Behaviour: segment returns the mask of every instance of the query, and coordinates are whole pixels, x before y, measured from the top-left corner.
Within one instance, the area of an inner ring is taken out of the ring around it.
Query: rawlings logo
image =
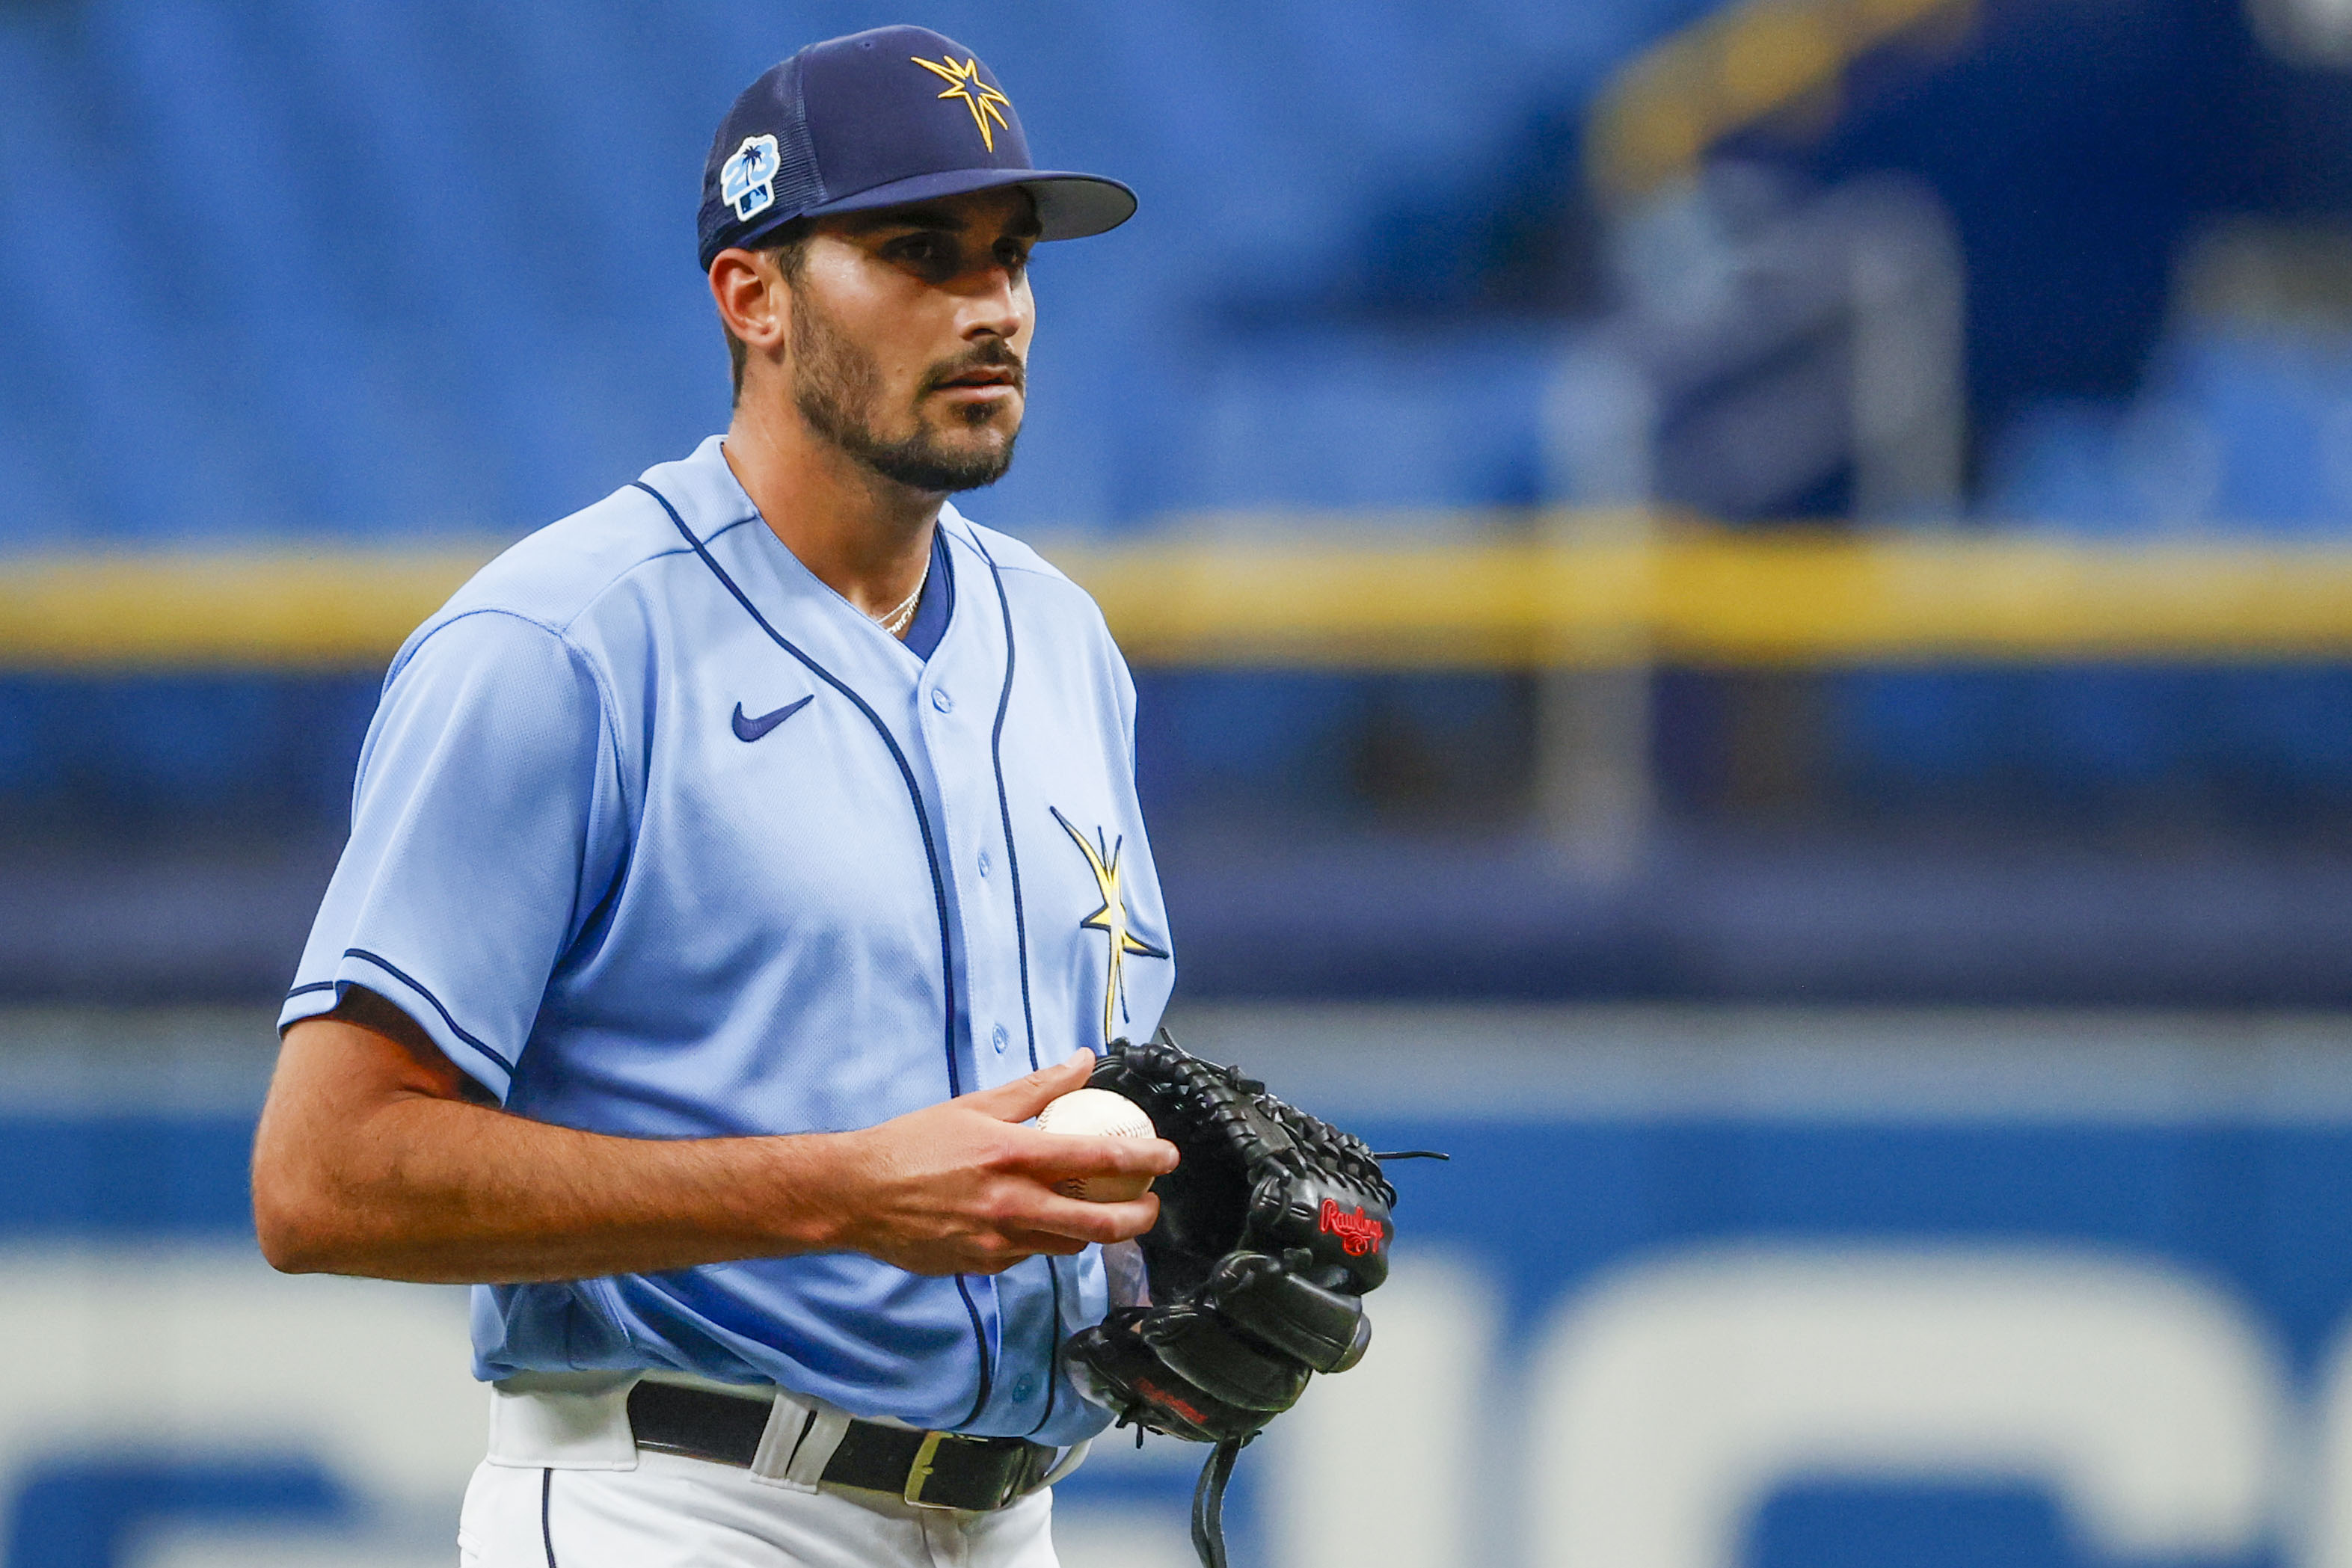
[[[1321,1206],[1318,1225],[1319,1231],[1339,1237],[1347,1254],[1352,1257],[1378,1251],[1384,1239],[1382,1222],[1368,1215],[1360,1205],[1352,1214],[1342,1210],[1335,1199],[1326,1198]]]
[[[1138,1391],[1178,1413],[1197,1425],[1205,1425],[1209,1418],[1205,1412],[1175,1394],[1159,1386],[1147,1378],[1139,1377],[1134,1380]]]

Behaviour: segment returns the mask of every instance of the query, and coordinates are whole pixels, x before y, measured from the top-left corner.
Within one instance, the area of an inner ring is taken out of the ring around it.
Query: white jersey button
[[[951,712],[954,705],[951,696],[943,689],[935,687],[932,691],[930,700],[935,709],[943,715]]]
[[[1009,1033],[1001,1023],[992,1028],[992,1041],[994,1051],[1000,1054],[1005,1051],[1009,1043]]]
[[[978,871],[984,879],[990,875],[992,865],[992,856],[987,849],[982,849],[978,856]]]

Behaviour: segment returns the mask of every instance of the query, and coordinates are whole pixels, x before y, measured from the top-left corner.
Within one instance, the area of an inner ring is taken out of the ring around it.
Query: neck
[[[808,429],[788,400],[746,398],[737,409],[723,446],[727,463],[771,529],[811,572],[861,612],[877,618],[888,614],[915,591],[927,563],[943,496],[909,489],[877,474]]]

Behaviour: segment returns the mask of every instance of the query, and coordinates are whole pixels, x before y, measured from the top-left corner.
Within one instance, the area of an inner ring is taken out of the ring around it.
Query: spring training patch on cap
[[[1001,127],[1007,123],[1003,109],[1011,105],[1005,95],[979,79],[977,57],[969,57],[960,66],[950,55],[937,62],[913,56],[909,60],[950,84],[946,90],[937,95],[940,99],[961,99],[967,106],[982,135],[985,149],[993,152],[993,133],[991,121]]]
[[[721,168],[721,198],[730,204],[738,221],[749,220],[772,205],[774,200],[774,178],[780,166],[778,141],[773,134],[747,137]]]

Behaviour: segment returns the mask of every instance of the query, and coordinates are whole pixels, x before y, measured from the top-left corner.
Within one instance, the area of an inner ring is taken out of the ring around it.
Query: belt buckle
[[[1021,1478],[1017,1468],[1006,1477],[995,1498],[975,1506],[927,1500],[922,1495],[935,1468],[934,1461],[942,1441],[971,1443],[986,1441],[960,1434],[939,1431],[928,1431],[909,1468],[901,1500],[912,1507],[951,1511],[989,1511],[1004,1507],[1016,1494]]]
[[[913,1507],[951,1511],[951,1505],[924,1500],[922,1494],[934,1469],[934,1460],[941,1441],[951,1435],[934,1429],[926,1433],[908,1471],[902,1496],[904,1501]]]

